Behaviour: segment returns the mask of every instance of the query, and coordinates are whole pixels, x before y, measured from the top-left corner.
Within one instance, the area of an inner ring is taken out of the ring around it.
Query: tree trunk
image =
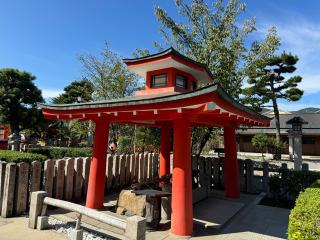
[[[200,142],[199,148],[197,153],[196,155],[196,159],[199,159],[203,149],[211,136],[211,135],[213,131],[213,127],[209,127],[208,129],[207,127],[207,131],[202,138]]]
[[[274,111],[275,122],[276,130],[276,139],[277,143],[280,143],[281,141],[280,124],[279,110],[278,107],[276,99],[275,98],[273,99],[272,100]],[[281,149],[276,148],[275,154],[274,158],[280,160],[281,158]]]

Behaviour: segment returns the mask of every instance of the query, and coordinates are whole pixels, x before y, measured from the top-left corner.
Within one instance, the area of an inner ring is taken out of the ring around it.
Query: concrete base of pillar
[[[83,238],[83,230],[78,230],[74,229],[71,231],[70,238],[72,240],[82,240]]]
[[[39,230],[43,230],[48,229],[48,216],[38,216],[37,223],[37,229]]]

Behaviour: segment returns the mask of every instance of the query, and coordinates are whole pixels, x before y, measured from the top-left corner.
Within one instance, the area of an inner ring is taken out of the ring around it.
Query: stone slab
[[[224,200],[215,198],[208,198],[194,205],[194,222],[205,226],[206,227],[220,228],[243,207],[244,207],[244,203],[233,201]]]
[[[41,165],[40,161],[34,161],[31,163],[31,167],[30,184],[31,184],[30,188],[30,192],[39,191],[41,188]]]
[[[83,159],[81,158],[76,158],[74,164],[74,179],[73,183],[74,183],[73,189],[74,193],[74,200],[75,202],[79,202],[81,199],[82,186],[83,182],[82,176],[83,168]]]
[[[8,163],[6,166],[6,171],[4,183],[3,196],[2,207],[1,212],[1,216],[5,218],[12,216],[13,212],[14,202],[15,185],[16,171],[16,164],[12,163]]]
[[[55,177],[54,194],[54,198],[59,199],[63,199],[64,189],[64,182],[65,164],[65,160],[61,159],[62,160],[57,160],[55,163]]]
[[[29,164],[27,163],[23,162],[17,164],[17,173],[15,187],[15,201],[14,212],[16,215],[20,215],[26,212],[27,208],[28,196],[28,186],[29,180],[28,182],[29,172]]]
[[[53,192],[53,188],[54,172],[54,161],[52,160],[46,160],[44,164],[44,189],[46,192],[48,197],[52,197]]]
[[[74,159],[72,158],[70,158],[66,160],[65,171],[65,179],[64,196],[65,200],[70,201],[73,199],[73,190],[74,172]]]

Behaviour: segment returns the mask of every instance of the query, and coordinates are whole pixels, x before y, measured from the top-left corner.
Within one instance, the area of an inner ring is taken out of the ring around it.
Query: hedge
[[[296,201],[296,205],[292,210],[289,217],[288,236],[288,240],[313,240],[320,239],[320,180],[317,180],[316,182],[299,195]]]
[[[11,162],[16,162],[14,163],[23,162],[27,162],[31,163],[31,162],[36,160],[40,161],[44,161],[48,158],[45,155],[32,153],[21,152],[6,150],[0,150],[0,161]]]
[[[270,192],[275,200],[284,201],[295,201],[299,194],[312,184],[318,179],[320,179],[320,172],[312,171],[297,171],[290,169],[280,169],[278,174],[276,174],[270,177]]]
[[[47,156],[48,159],[60,159],[66,157],[90,157],[92,154],[92,148],[78,148],[58,147],[52,147],[50,148],[32,148],[27,150],[27,152],[32,153],[41,154]]]

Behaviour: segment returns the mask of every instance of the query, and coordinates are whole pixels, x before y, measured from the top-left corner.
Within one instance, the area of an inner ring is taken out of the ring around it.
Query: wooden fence
[[[47,192],[48,197],[75,202],[79,202],[85,200],[87,189],[90,166],[90,158],[65,158],[57,160],[47,160],[43,163],[35,161],[30,164],[23,162],[17,164],[11,163],[0,162],[0,209],[2,217],[9,217],[15,215],[25,214],[28,210],[31,194],[31,192],[43,190]],[[106,171],[106,192],[115,189],[119,189],[137,182],[151,180],[158,175],[158,154],[147,153],[145,154],[108,156]]]
[[[224,162],[224,158],[205,157],[201,156],[197,162],[196,158],[192,158],[193,185],[193,189],[200,188],[206,188],[208,193],[212,189],[225,189]],[[238,159],[239,177],[239,183],[240,191],[246,193],[257,193],[263,191],[268,191],[269,177],[269,166],[268,162],[262,163],[262,169],[258,169],[258,172],[255,166],[255,162],[249,159],[244,160]]]
[[[36,160],[30,164],[22,162],[17,164],[11,163],[0,162],[0,211],[2,217],[25,214],[28,210],[31,192],[43,190],[47,192],[48,197],[75,202],[79,202],[85,200],[86,196],[90,166],[90,158],[66,158],[57,160],[46,160],[43,164]],[[144,182],[148,180],[152,180],[158,177],[159,161],[159,155],[152,153],[144,153],[146,154],[126,155],[108,155],[106,171],[106,183],[105,188],[107,192],[123,188],[137,182]],[[224,189],[225,185],[224,176],[224,158],[200,157],[198,162],[196,158],[192,158],[193,185],[194,193],[194,202],[205,198],[212,189]],[[255,162],[248,159],[246,160],[239,160],[239,176],[240,192],[255,193],[262,191],[268,192],[269,182],[269,166],[267,162],[264,162],[261,169],[255,169]]]

